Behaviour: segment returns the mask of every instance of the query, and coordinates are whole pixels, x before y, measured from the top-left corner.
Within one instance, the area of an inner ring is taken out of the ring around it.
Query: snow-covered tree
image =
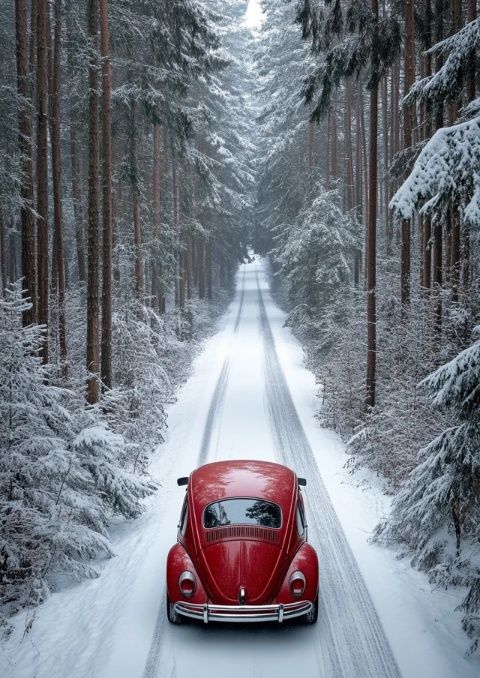
[[[431,580],[443,584],[464,584],[469,590],[462,606],[464,613],[464,627],[474,641],[474,648],[478,645],[480,634],[480,575],[478,546],[480,534],[480,340],[477,339],[472,345],[421,382],[419,387],[427,391],[434,407],[447,412],[452,424],[420,451],[418,464],[395,499],[392,513],[386,525],[380,526],[378,533],[383,540],[393,540],[405,545],[413,555],[414,564],[429,573]]]
[[[281,268],[281,273],[289,283],[289,294],[292,308],[288,322],[298,329],[307,330],[307,326],[313,322],[315,327],[310,327],[310,338],[324,345],[324,349],[332,343],[331,328],[327,323],[321,331],[321,323],[314,322],[329,309],[335,307],[339,297],[343,296],[351,281],[351,264],[356,243],[354,235],[354,223],[349,215],[345,215],[339,206],[340,198],[337,191],[327,191],[322,184],[317,184],[312,191],[315,196],[311,203],[301,210],[291,226],[279,225],[278,243],[274,254]]]
[[[128,447],[124,438],[110,430],[93,411],[84,409],[83,400],[72,392],[50,384],[51,369],[43,364],[39,355],[44,337],[44,328],[37,325],[22,327],[22,314],[28,304],[22,298],[21,285],[8,290],[7,298],[0,302],[0,600],[4,612],[10,613],[22,606],[36,603],[46,596],[58,574],[79,578],[97,576],[92,560],[102,555],[112,556],[107,529],[112,515],[117,513],[129,518],[137,516],[142,510],[141,498],[154,491],[154,485],[145,477],[134,475]]]

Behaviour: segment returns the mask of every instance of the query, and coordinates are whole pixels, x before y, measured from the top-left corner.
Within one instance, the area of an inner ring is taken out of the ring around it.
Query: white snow
[[[34,613],[21,613],[14,621],[14,634],[0,646],[0,676],[15,678],[152,678],[162,676],[220,678],[301,675],[305,678],[321,675],[320,627],[228,628],[193,626],[170,627],[164,615],[164,575],[166,554],[176,538],[176,526],[185,489],[176,487],[176,477],[186,475],[196,466],[203,445],[209,461],[220,458],[275,458],[265,399],[264,348],[261,334],[256,276],[258,272],[277,353],[297,410],[332,501],[372,597],[404,678],[472,678],[480,675],[480,659],[464,657],[467,642],[452,611],[458,597],[450,592],[432,591],[423,575],[410,569],[408,562],[397,560],[393,552],[367,542],[372,529],[390,506],[373,479],[365,490],[342,468],[347,458],[337,436],[319,427],[314,415],[319,403],[314,377],[303,365],[303,351],[289,330],[283,327],[284,314],[269,297],[265,262],[258,260],[240,268],[237,294],[216,335],[209,340],[195,362],[191,376],[168,411],[169,435],[152,460],[151,473],[162,485],[143,516],[134,522],[118,524],[112,531],[116,557],[99,564],[102,576],[56,592]],[[224,386],[217,388],[220,375]]]

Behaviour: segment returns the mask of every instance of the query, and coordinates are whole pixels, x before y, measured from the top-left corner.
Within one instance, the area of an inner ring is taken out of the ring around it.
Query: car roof
[[[297,475],[290,469],[282,465],[266,461],[250,460],[236,460],[209,463],[199,468],[192,473],[189,481],[191,496],[198,508],[202,509],[209,503],[229,497],[252,497],[270,500],[286,507],[292,502],[292,493],[297,489]]]

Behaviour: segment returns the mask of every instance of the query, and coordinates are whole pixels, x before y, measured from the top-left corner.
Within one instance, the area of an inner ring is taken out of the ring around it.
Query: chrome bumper
[[[231,605],[197,604],[180,601],[174,604],[174,608],[177,614],[207,623],[212,622],[230,622],[245,623],[276,622],[280,623],[284,621],[305,615],[314,607],[310,601],[301,601],[284,604],[275,604],[254,606],[246,605],[229,606]]]

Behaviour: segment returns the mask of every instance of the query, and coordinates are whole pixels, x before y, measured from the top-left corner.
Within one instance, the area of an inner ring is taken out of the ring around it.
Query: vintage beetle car
[[[167,617],[172,624],[181,623],[188,618],[209,622],[281,622],[298,617],[310,624],[316,623],[318,612],[318,593],[319,579],[317,554],[307,541],[307,527],[301,488],[307,482],[285,466],[264,461],[224,461],[207,464],[194,471],[189,478],[180,478],[177,484],[188,486],[178,528],[178,542],[169,552],[167,563]]]

